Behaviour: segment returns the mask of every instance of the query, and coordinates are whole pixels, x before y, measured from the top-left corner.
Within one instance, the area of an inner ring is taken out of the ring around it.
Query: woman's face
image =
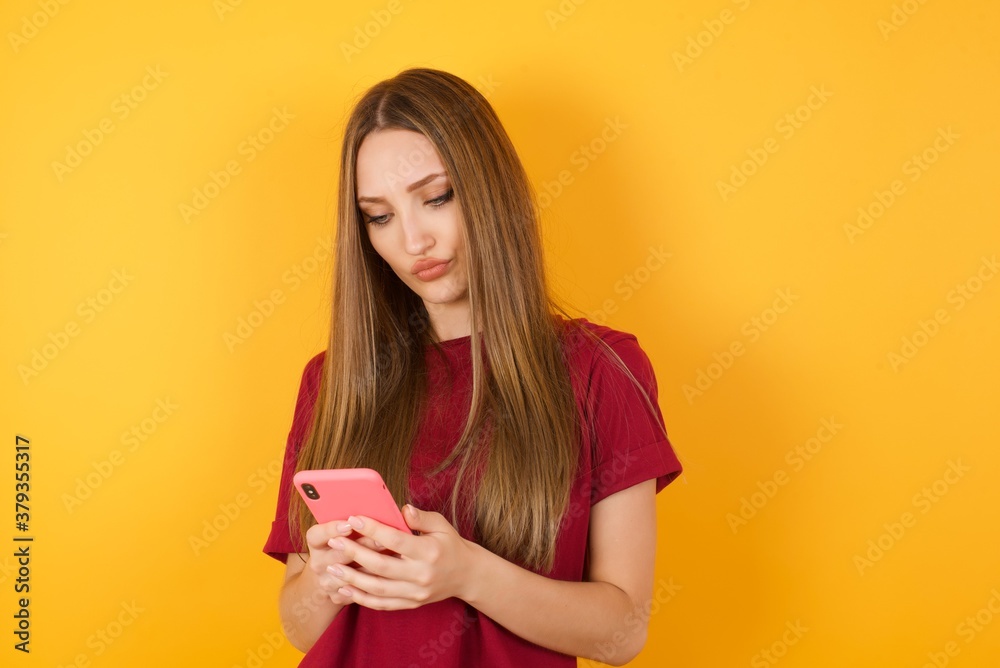
[[[423,300],[439,337],[468,333],[468,288],[462,231],[464,223],[447,174],[433,145],[420,133],[399,129],[372,132],[366,136],[359,148],[356,166],[357,201],[368,236],[374,248],[401,280]],[[420,270],[433,264],[437,265],[425,271]]]

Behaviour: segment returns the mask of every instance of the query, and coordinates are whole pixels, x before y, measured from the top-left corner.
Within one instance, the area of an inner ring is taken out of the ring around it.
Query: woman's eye
[[[449,201],[453,198],[454,194],[454,190],[450,188],[447,192],[440,196],[430,200],[426,203],[436,206],[440,206]]]
[[[425,203],[434,207],[440,207],[453,199],[454,195],[454,190],[450,188],[449,190],[440,196],[426,201]],[[369,224],[377,226],[382,225],[387,223],[389,218],[389,214],[385,214],[378,216],[373,216],[363,213],[364,220]]]

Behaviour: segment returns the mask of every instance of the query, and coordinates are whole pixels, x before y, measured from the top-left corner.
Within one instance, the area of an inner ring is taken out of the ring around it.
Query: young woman
[[[408,69],[366,91],[349,118],[342,147],[331,328],[328,347],[305,365],[285,454],[276,515],[264,551],[287,565],[279,603],[286,636],[306,654],[300,666],[375,667],[575,667],[578,655],[620,666],[635,657],[645,644],[653,584],[656,531],[655,495],[682,471],[665,431],[652,367],[634,335],[570,316],[551,299],[546,283],[536,199],[514,148],[490,104],[466,81],[440,70]],[[316,525],[291,485],[297,469],[372,467],[382,475],[414,533],[407,533],[362,516]]]

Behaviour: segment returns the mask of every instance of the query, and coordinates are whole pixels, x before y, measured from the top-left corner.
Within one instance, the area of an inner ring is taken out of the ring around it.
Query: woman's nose
[[[429,231],[417,215],[410,213],[401,216],[401,226],[403,230],[405,250],[409,253],[415,255],[419,255],[425,253],[429,248],[433,246],[434,241],[432,236]]]

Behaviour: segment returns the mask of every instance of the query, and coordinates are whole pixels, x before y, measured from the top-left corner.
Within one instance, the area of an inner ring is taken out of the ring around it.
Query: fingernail
[[[330,540],[328,544],[329,544],[331,548],[338,549],[343,549],[345,545],[343,541],[339,538],[335,538]]]
[[[330,565],[327,570],[334,575],[338,577],[342,577],[343,573],[342,569],[334,565]]]
[[[346,534],[351,532],[354,528],[348,523],[342,523],[337,526],[337,530],[342,533]]]
[[[348,518],[348,521],[353,528],[359,529],[364,527],[364,523],[362,519],[358,517],[352,516]]]

